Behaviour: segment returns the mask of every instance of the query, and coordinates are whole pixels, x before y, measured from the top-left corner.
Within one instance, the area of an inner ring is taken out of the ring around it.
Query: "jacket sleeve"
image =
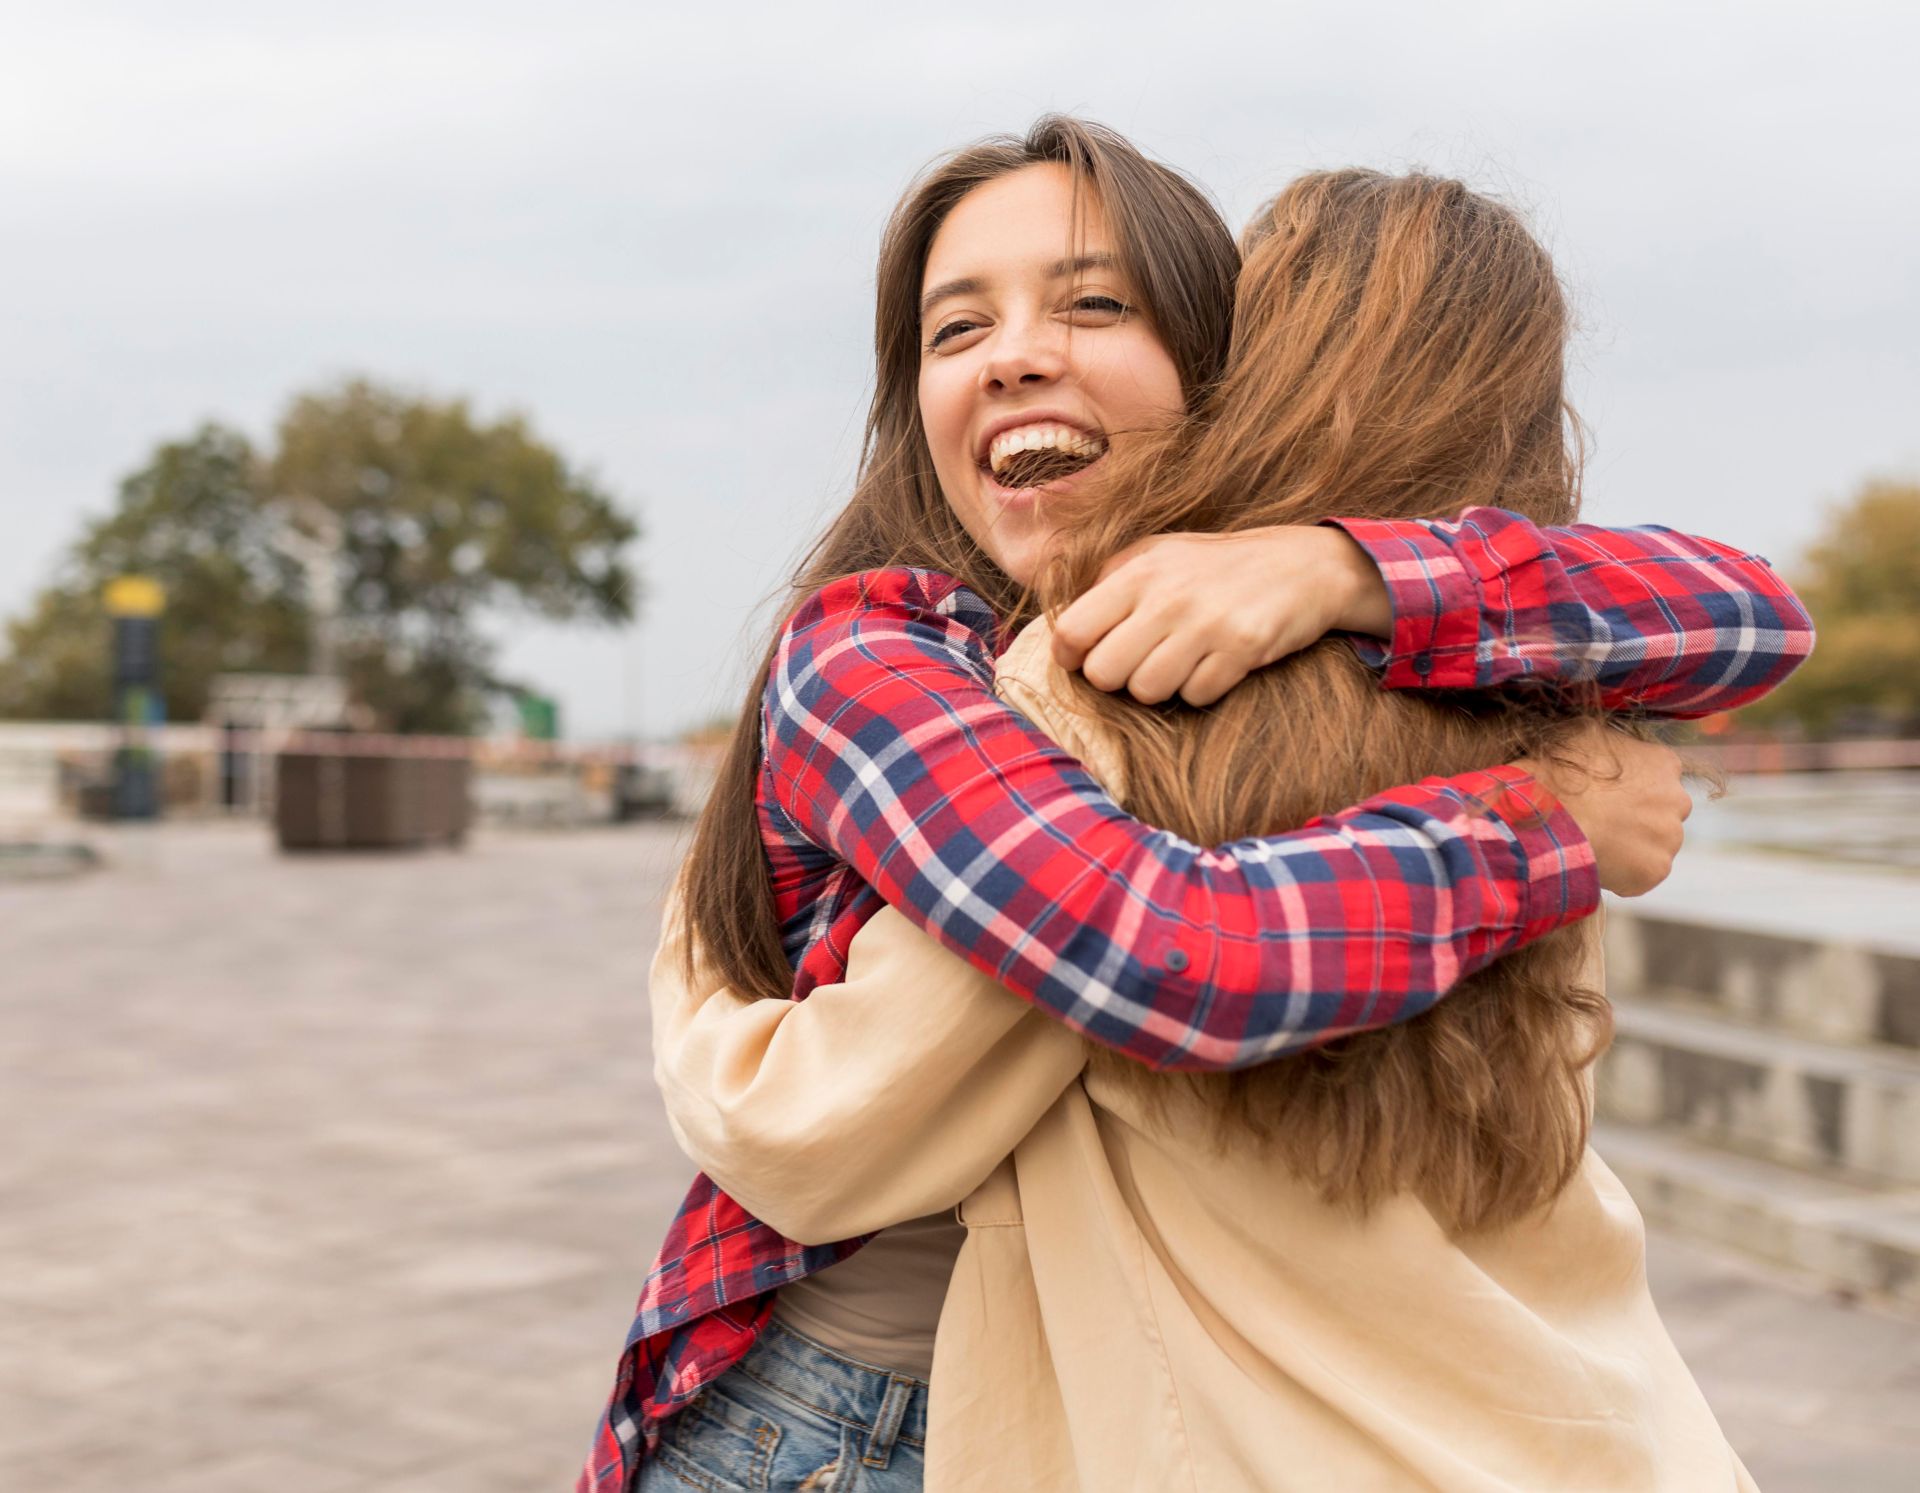
[[[1521,944],[1592,912],[1599,895],[1591,848],[1559,803],[1525,772],[1506,767],[1406,785],[1289,834],[1202,848],[1129,817],[1075,759],[993,693],[991,617],[970,593],[925,573],[887,570],[825,587],[789,624],[774,658],[766,695],[762,794],[776,825],[850,865],[883,899],[961,958],[1083,1035],[1157,1068],[1234,1069],[1416,1015],[1467,975]]]
[[[1592,689],[1603,709],[1685,719],[1735,709],[1776,688],[1812,650],[1813,624],[1798,599],[1763,558],[1665,528],[1539,527],[1508,511],[1480,506],[1451,521],[1333,520],[1372,556],[1389,588],[1395,624],[1388,643],[1356,638],[1362,656],[1379,668],[1388,688],[1484,688],[1529,678]]]
[[[883,907],[852,939],[846,980],[816,987],[804,1001],[736,997],[698,957],[689,980],[683,960],[685,925],[672,904],[650,982],[655,1073],[676,1138],[696,1164],[755,1217],[802,1245],[844,1240],[957,1205],[1008,1155],[1082,1069],[1086,1048],[1065,1026],[1047,1019],[918,931],[897,912]]]

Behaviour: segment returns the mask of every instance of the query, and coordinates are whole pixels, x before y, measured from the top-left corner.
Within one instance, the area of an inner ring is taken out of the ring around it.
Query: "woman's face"
[[[1064,166],[1040,163],[975,188],[952,209],[932,242],[923,275],[919,407],[935,470],[945,496],[967,531],[1012,580],[1024,584],[1034,577],[1053,537],[1047,499],[1079,483],[1112,444],[1182,416],[1186,402],[1177,371],[1118,264],[1097,203],[1083,200],[1079,236],[1073,236],[1072,178]]]

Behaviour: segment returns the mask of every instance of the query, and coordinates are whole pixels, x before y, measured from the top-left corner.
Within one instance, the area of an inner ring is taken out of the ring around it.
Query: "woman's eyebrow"
[[[923,297],[920,304],[920,314],[923,319],[939,301],[950,297],[978,293],[986,283],[977,277],[964,277],[946,282],[931,289]]]
[[[1119,257],[1112,252],[1102,251],[1061,259],[1050,266],[1048,272],[1050,278],[1065,278],[1098,269],[1113,269],[1119,267]]]

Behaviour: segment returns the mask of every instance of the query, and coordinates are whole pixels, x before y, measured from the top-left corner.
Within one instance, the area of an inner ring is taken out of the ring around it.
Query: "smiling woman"
[[[884,906],[1073,1034],[1152,1068],[1233,1071],[1416,1016],[1480,968],[1591,913],[1601,887],[1636,891],[1665,875],[1687,806],[1671,753],[1635,742],[1618,748],[1620,772],[1570,791],[1545,765],[1510,762],[1387,788],[1304,829],[1206,847],[1142,823],[995,689],[995,667],[1059,538],[1056,503],[1201,403],[1227,362],[1236,256],[1225,226],[1191,183],[1099,127],[1049,117],[1022,139],[994,139],[938,163],[906,196],[887,229],[878,275],[875,390],[858,488],[794,581],[796,608],[772,644],[702,819],[673,902],[655,997],[694,985],[752,1022],[845,977],[852,938]],[[1370,654],[1386,685],[1485,687],[1517,675],[1582,687],[1608,708],[1722,709],[1769,687],[1805,647],[1796,607],[1764,565],[1685,536],[1548,528],[1484,507],[1461,523],[1340,521],[1206,535],[1201,568],[1130,559],[1068,608],[1089,680],[1229,687],[1250,669],[1370,615],[1385,642]],[[787,1238],[699,1177],[648,1275],[582,1488],[599,1493],[668,1486],[902,1490],[921,1486],[933,1334],[962,1233],[941,1184],[906,1167],[877,1236]],[[810,1091],[838,1099],[850,1125],[736,1137],[819,1201],[853,1170],[843,1148],[936,1146],[939,1132],[865,1136],[855,1052],[812,1051]],[[989,1104],[969,1124],[982,1155],[1011,1153],[1031,1117]],[[747,1061],[705,1075],[723,1108],[751,1095],[756,1072]],[[676,1082],[672,1021],[655,1042],[663,1086]],[[937,1046],[928,1085],[961,1066]]]
[[[1065,166],[1049,163],[1026,167],[975,189],[952,210],[933,239],[924,272],[927,289],[921,305],[925,352],[917,382],[920,412],[937,479],[951,507],[971,538],[1011,580],[1031,582],[1054,534],[1046,497],[1071,489],[1111,446],[1123,446],[1133,434],[1165,427],[1185,413],[1181,374],[1117,254],[1097,197],[1078,200],[1073,175]]]

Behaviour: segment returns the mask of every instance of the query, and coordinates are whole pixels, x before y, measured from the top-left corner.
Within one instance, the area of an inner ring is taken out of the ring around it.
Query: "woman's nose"
[[[1007,326],[1002,329],[981,368],[981,387],[990,393],[1046,384],[1058,380],[1067,368],[1067,351],[1065,338],[1061,330],[1042,322],[1021,326]]]

